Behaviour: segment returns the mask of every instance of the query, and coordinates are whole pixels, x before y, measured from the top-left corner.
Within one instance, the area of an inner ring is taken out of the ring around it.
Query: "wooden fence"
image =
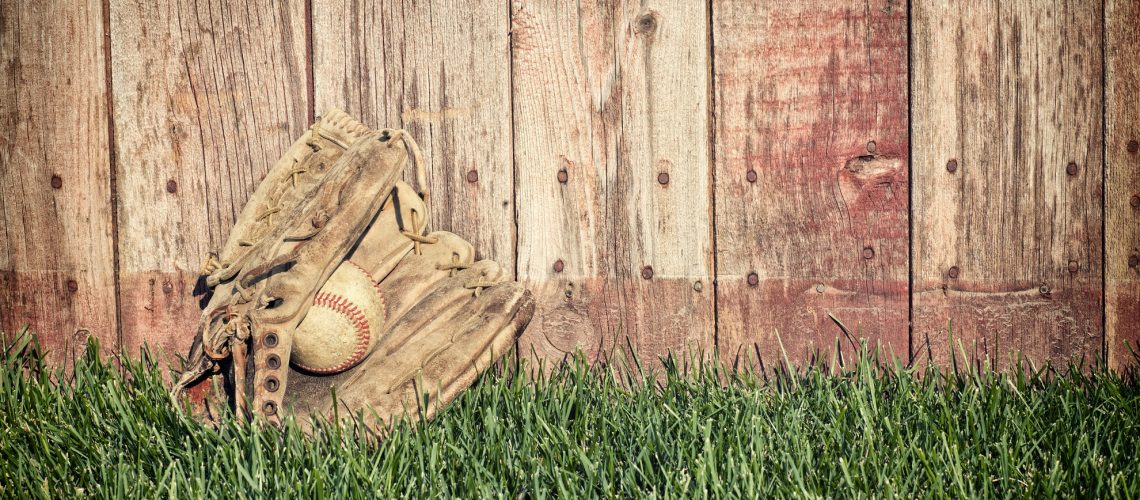
[[[201,259],[222,244],[234,217],[273,161],[323,109],[341,108],[374,126],[407,127],[430,157],[435,227],[459,233],[531,285],[541,304],[519,347],[552,357],[580,348],[593,357],[629,345],[644,356],[719,346],[722,358],[744,353],[778,359],[782,348],[796,359],[836,346],[840,320],[857,335],[900,355],[949,360],[952,339],[968,354],[1004,365],[1015,352],[1038,362],[1106,357],[1118,366],[1131,360],[1126,345],[1140,340],[1140,8],[1131,0],[1086,2],[666,0],[642,2],[411,1],[382,2],[194,0],[155,6],[128,0],[27,2],[0,2],[0,51],[3,61],[0,142],[0,322],[7,333],[29,323],[58,358],[76,355],[73,346],[94,335],[110,350],[136,351],[143,343],[184,354],[200,309],[194,289]]]

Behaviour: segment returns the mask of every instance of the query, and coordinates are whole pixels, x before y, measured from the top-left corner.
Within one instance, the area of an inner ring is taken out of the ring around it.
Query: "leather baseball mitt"
[[[380,427],[407,413],[428,417],[470,385],[477,375],[509,350],[534,313],[533,296],[492,261],[474,262],[474,248],[458,236],[445,232],[429,232],[427,187],[423,158],[414,141],[403,130],[372,130],[339,111],[333,111],[312,126],[271,170],[241,212],[222,251],[205,259],[201,282],[212,293],[197,328],[185,371],[171,392],[175,396],[219,373],[226,378],[230,402],[240,415],[261,415],[274,422],[289,410],[300,416],[337,415],[368,415],[367,423]],[[411,158],[418,190],[398,179]]]

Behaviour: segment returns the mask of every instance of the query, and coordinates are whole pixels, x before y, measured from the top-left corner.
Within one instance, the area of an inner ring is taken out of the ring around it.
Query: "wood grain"
[[[37,334],[51,361],[66,365],[83,351],[88,337],[96,337],[109,353],[119,348],[116,331],[108,126],[102,9],[98,3],[38,2],[4,2],[0,4],[0,58],[3,62],[3,82],[0,86],[0,110],[3,114],[0,136],[0,300],[0,330],[11,336],[27,324]]]
[[[851,345],[829,315],[835,315],[856,336],[905,359],[908,347],[908,215],[907,18],[905,1],[839,2],[794,2],[718,0],[713,2],[715,69],[715,136],[718,338],[722,359],[762,357],[769,368],[786,353],[792,362],[804,362],[817,351],[828,351],[839,343],[847,350]]]
[[[508,15],[505,4],[485,0],[466,2],[447,0],[364,3],[335,0],[313,0],[313,52],[316,112],[339,107],[372,127],[402,127],[408,129],[423,149],[428,163],[433,228],[454,232],[474,244],[478,258],[491,258],[508,269],[514,269],[514,211],[511,142],[510,72]]]
[[[914,222],[914,334],[916,347],[928,337],[936,362],[947,363],[952,349],[1003,367],[1018,353],[1039,364],[1085,358],[1088,362],[1101,353],[1102,275],[1102,161],[1101,12],[1099,3],[1066,3],[1047,9],[1030,3],[954,2],[918,1],[913,6],[913,60]]]
[[[681,1],[576,3],[572,2],[512,2],[512,26],[519,276],[537,293],[537,314],[519,344],[523,352],[557,360],[578,348],[595,360],[630,344],[643,360],[655,361],[657,355],[711,349],[714,336],[708,139],[708,22],[706,5]]]
[[[1140,2],[1120,0],[1108,0],[1106,4],[1105,20],[1106,32],[1106,133],[1105,224],[1106,342],[1108,363],[1115,368],[1136,367],[1138,359],[1132,352],[1140,354],[1140,53],[1136,52],[1140,44]]]
[[[305,129],[307,112],[305,12],[302,0],[283,2],[259,1],[241,5],[218,0],[170,2],[157,7],[143,2],[112,0],[111,5],[114,110],[119,198],[122,330],[124,349],[132,353],[145,343],[170,355],[185,355],[200,308],[198,298],[193,296],[200,266],[207,252],[220,250],[238,212],[272,164]]]

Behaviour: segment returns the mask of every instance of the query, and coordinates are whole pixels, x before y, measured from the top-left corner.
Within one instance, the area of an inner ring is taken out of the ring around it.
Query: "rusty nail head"
[[[275,392],[279,389],[280,383],[279,385],[279,381],[276,377],[270,376],[265,379],[265,388],[270,392]]]
[[[1133,254],[1129,256],[1128,263],[1129,267],[1135,268],[1140,266],[1140,254]]]
[[[52,188],[57,189],[61,189],[62,185],[62,178],[58,175],[52,175],[50,183]]]
[[[479,176],[477,170],[471,169],[466,175],[466,180],[470,183],[474,183],[479,180]]]
[[[554,262],[553,266],[553,270],[558,273],[561,273],[564,269],[564,264],[563,260],[559,259]]]
[[[873,154],[876,152],[877,146],[875,141],[869,141],[866,146],[866,148],[868,152]]]
[[[864,259],[871,259],[874,257],[875,253],[872,247],[868,246],[863,249],[862,255]]]
[[[642,278],[648,280],[652,278],[654,273],[652,267],[646,264],[641,270],[641,274]]]
[[[67,288],[69,292],[74,293],[78,291],[78,284],[76,280],[68,280],[66,284]]]
[[[162,284],[162,289],[164,293],[170,295],[173,291],[173,286],[171,282],[169,281],[164,281],[163,286]]]
[[[562,183],[564,184],[568,182],[568,172],[564,169],[558,171],[557,176],[558,182]]]
[[[263,409],[264,414],[268,416],[274,416],[277,412],[277,407],[276,403],[272,401],[269,401],[264,404]]]
[[[266,359],[266,364],[268,368],[272,369],[276,369],[280,368],[281,364],[280,357],[275,354],[270,354]]]
[[[272,348],[278,346],[278,338],[276,332],[268,332],[264,337],[263,341],[265,346]]]
[[[666,172],[662,172],[658,174],[657,179],[658,183],[662,185],[665,185],[669,183],[669,174]]]
[[[1140,208],[1140,194],[1136,195],[1133,195],[1130,200],[1130,205],[1134,208]]]
[[[818,293],[822,293],[826,290],[826,286],[822,284],[816,284],[815,287],[815,291]]]
[[[946,166],[946,170],[951,173],[957,172],[956,171],[958,167],[958,161],[955,159],[951,159],[947,162]]]
[[[703,289],[703,284],[700,280],[693,282],[692,289],[697,292],[701,292]]]
[[[955,279],[959,277],[960,271],[958,267],[959,266],[953,266],[949,269],[948,274],[951,279]]]
[[[1042,284],[1039,288],[1039,293],[1042,295],[1048,295],[1050,292],[1049,286]]]
[[[749,170],[748,170],[746,174],[746,178],[749,183],[755,183],[757,179],[757,174],[755,170],[751,169]]]
[[[747,282],[749,286],[756,287],[759,283],[759,279],[757,273],[753,271],[747,275]]]
[[[1072,274],[1073,274],[1077,273],[1079,269],[1079,265],[1078,261],[1074,260],[1070,260],[1068,263],[1068,271]]]
[[[1140,144],[1137,140],[1133,139],[1127,143],[1127,152],[1135,154],[1140,148]]]
[[[1074,162],[1069,162],[1066,167],[1066,173],[1071,176],[1076,175],[1078,171],[1078,167],[1076,163]]]
[[[166,183],[166,191],[171,194],[176,193],[177,189],[177,183],[175,180],[171,179]]]

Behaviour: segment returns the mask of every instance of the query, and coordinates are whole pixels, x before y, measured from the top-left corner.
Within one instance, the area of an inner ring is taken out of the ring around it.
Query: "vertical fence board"
[[[27,324],[40,335],[42,345],[54,362],[65,363],[80,353],[87,338],[94,335],[109,352],[119,349],[116,331],[108,126],[103,38],[103,16],[99,3],[4,2],[0,7],[0,58],[3,62],[3,83],[0,87],[0,112],[4,113],[0,139],[0,285],[0,329],[11,335]]]
[[[708,19],[705,5],[683,1],[589,3],[516,1],[512,6],[516,189],[518,204],[518,275],[537,293],[539,310],[519,345],[522,351],[557,360],[578,348],[594,360],[628,344],[646,361],[662,353],[711,348],[714,336],[708,144]]]
[[[914,4],[913,32],[914,246],[914,344],[919,351],[928,337],[936,362],[950,362],[952,332],[954,351],[1005,366],[1011,353],[1019,352],[1037,362],[1096,357],[1100,352],[1102,301],[1102,163],[1101,12],[1099,3],[1065,3],[1049,9],[1029,3],[954,2],[919,1]]]
[[[216,0],[149,5],[138,1],[112,0],[111,7],[114,107],[119,195],[121,310],[124,349],[132,353],[146,342],[170,355],[185,353],[200,310],[199,299],[193,296],[201,263],[207,252],[220,250],[239,211],[272,164],[305,129],[307,113],[305,15],[303,1],[239,4]]]
[[[786,352],[793,361],[803,361],[818,349],[830,351],[844,335],[829,315],[841,320],[855,335],[903,357],[908,351],[908,259],[907,14],[905,1],[876,1],[855,5],[844,2],[755,2],[720,0],[714,2],[716,211],[719,341],[722,357],[762,356],[769,364]]]
[[[373,127],[406,127],[421,146],[428,162],[433,229],[452,231],[474,244],[478,258],[490,258],[512,271],[514,266],[514,212],[511,137],[509,22],[506,4],[485,0],[469,2],[446,0],[376,4],[315,0],[313,6],[314,84],[317,113],[338,107]]]
[[[1108,361],[1115,369],[1137,364],[1132,351],[1140,353],[1140,53],[1136,50],[1140,45],[1140,3],[1124,0],[1109,0],[1106,4],[1106,139],[1107,163],[1106,180],[1106,239],[1105,265],[1106,273],[1106,341]]]

